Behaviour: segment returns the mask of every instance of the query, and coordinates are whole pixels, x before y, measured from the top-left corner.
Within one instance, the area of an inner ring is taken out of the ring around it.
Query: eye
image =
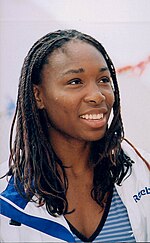
[[[81,79],[71,79],[73,80],[69,80],[68,83],[70,85],[75,85],[82,84],[82,83]]]
[[[111,81],[109,77],[102,77],[99,81],[99,83],[109,83]]]

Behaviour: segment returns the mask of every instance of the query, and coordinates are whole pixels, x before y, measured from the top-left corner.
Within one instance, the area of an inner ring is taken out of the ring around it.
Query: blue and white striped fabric
[[[108,215],[103,227],[101,230],[100,224],[98,227],[96,231],[97,232],[98,232],[96,235],[97,235],[95,239],[92,240],[92,242],[108,242],[106,243],[115,242],[136,242],[136,241],[133,234],[129,220],[126,208],[122,202],[115,188],[113,190],[113,194],[111,204]],[[74,235],[76,242],[83,242],[83,240],[79,239],[74,233]],[[91,242],[91,237],[87,241]],[[98,231],[98,230],[99,227],[99,232]]]

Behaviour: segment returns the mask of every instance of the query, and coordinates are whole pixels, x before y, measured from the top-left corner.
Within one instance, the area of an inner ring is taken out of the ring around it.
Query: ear
[[[43,100],[42,99],[41,90],[39,86],[37,85],[33,85],[33,91],[36,102],[38,109],[43,109],[44,107]]]

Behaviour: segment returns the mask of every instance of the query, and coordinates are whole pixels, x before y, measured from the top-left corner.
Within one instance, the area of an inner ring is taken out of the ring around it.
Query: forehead
[[[63,59],[67,59],[71,62],[85,61],[89,61],[90,62],[94,60],[99,62],[103,65],[107,66],[106,62],[101,52],[95,47],[91,44],[81,40],[75,39],[76,40],[71,40],[67,42],[60,47],[56,49],[50,54],[48,58],[48,63],[50,64],[58,62],[56,63],[58,63]]]

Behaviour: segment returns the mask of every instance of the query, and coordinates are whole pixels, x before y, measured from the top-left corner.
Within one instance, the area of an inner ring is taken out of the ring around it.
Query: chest
[[[67,196],[68,204],[68,208],[71,213],[66,215],[65,217],[69,222],[72,225],[80,232],[87,237],[90,237],[96,229],[100,222],[103,216],[105,208],[99,207],[101,206],[96,203],[91,196],[91,192],[92,188],[88,185],[85,185],[81,188],[75,187],[68,190]]]
[[[135,242],[135,240],[128,216],[128,214],[126,208],[122,202],[114,187],[113,194],[114,195],[111,194],[109,195],[102,217],[101,217],[97,226],[96,230],[92,232],[90,236],[88,237],[72,225],[70,225],[71,230],[74,235],[76,241],[79,242]]]

